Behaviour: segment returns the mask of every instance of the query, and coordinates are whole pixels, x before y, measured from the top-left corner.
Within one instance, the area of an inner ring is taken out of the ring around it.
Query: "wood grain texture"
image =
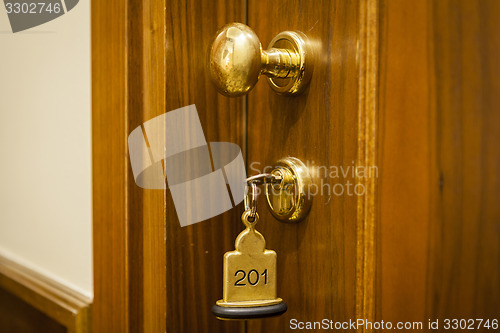
[[[94,299],[94,315],[93,327],[95,332],[129,332],[130,299],[129,294],[130,281],[128,237],[129,233],[129,209],[128,190],[133,184],[127,152],[127,138],[129,130],[128,120],[127,69],[128,50],[127,31],[127,0],[113,0],[111,1],[93,1],[91,7],[92,75],[92,125],[93,219]]]
[[[132,129],[159,114],[195,103],[208,141],[228,141],[247,147],[248,174],[255,174],[285,155],[300,158],[310,166],[318,189],[309,218],[296,225],[279,224],[261,207],[259,229],[265,235],[268,247],[278,253],[278,293],[290,307],[286,314],[278,318],[251,321],[247,325],[248,332],[287,331],[290,319],[306,320],[372,318],[394,321],[452,317],[495,317],[499,312],[500,260],[499,211],[495,194],[500,182],[496,175],[500,162],[496,146],[500,130],[500,85],[496,79],[500,69],[494,57],[500,50],[499,3],[491,1],[425,1],[421,2],[333,1],[248,1],[248,22],[265,46],[281,30],[301,30],[309,36],[315,48],[316,67],[310,86],[303,95],[292,98],[275,95],[263,78],[246,99],[229,99],[217,94],[205,74],[205,54],[214,32],[225,23],[245,20],[245,3],[216,2],[111,1],[93,5],[93,104],[94,188],[95,328],[104,331],[231,332],[241,329],[240,323],[217,321],[208,309],[222,294],[222,254],[233,249],[234,240],[241,227],[238,208],[205,222],[183,228],[179,226],[170,192],[143,190],[134,185],[127,155],[126,138]],[[344,168],[377,166],[377,175],[332,174],[331,167]],[[364,184],[365,196],[353,196],[353,184]],[[111,24],[104,17],[109,10],[119,15]],[[339,183],[345,192],[338,196]]]
[[[144,308],[144,332],[166,332],[167,318],[166,280],[165,222],[167,222],[165,206],[166,193],[162,191],[143,191],[143,210],[142,215],[143,234]],[[143,30],[143,85],[143,122],[168,111],[165,107],[167,54],[166,47],[166,32],[164,28],[167,15],[164,1],[144,1],[142,24]],[[159,139],[164,141],[164,137],[160,135]]]
[[[47,333],[51,328],[55,331],[62,331],[72,333],[86,333],[91,331],[92,320],[91,313],[92,300],[65,286],[47,277],[5,258],[0,255],[0,332],[20,332],[46,329]],[[41,325],[37,329],[36,324]]]
[[[12,333],[63,333],[67,332],[66,328],[55,320],[13,295],[0,288],[0,331]]]
[[[184,228],[180,227],[170,191],[144,190],[135,185],[128,159],[127,140],[129,132],[146,121],[166,112],[192,104],[196,104],[207,141],[224,141],[237,143],[244,148],[245,117],[243,99],[229,100],[217,94],[204,72],[206,52],[213,35],[224,23],[244,20],[243,2],[233,4],[224,2],[130,1],[97,2],[92,6],[93,78],[94,266],[96,316],[94,328],[99,332],[207,332],[233,332],[241,327],[240,323],[223,324],[211,314],[210,308],[222,294],[222,257],[224,252],[231,249],[239,228],[239,210],[235,209],[211,220]],[[147,138],[154,141],[162,138]]]
[[[358,239],[358,199],[352,192],[357,177],[349,172],[345,175],[332,173],[335,168],[354,168],[356,163],[372,161],[369,145],[374,136],[368,137],[372,125],[360,116],[373,117],[375,111],[371,92],[373,83],[366,71],[377,74],[374,69],[372,45],[366,44],[366,38],[374,34],[366,30],[371,22],[363,22],[365,30],[361,31],[361,20],[374,17],[367,10],[373,3],[333,1],[257,1],[249,0],[249,24],[256,32],[264,47],[279,31],[296,30],[304,32],[311,40],[315,49],[315,69],[309,88],[300,97],[286,97],[275,94],[263,78],[248,96],[248,157],[249,173],[256,173],[284,156],[297,157],[310,166],[318,192],[314,197],[312,209],[305,221],[293,225],[278,223],[268,212],[262,199],[259,211],[261,218],[258,227],[266,239],[268,247],[278,253],[278,293],[288,305],[288,311],[282,317],[248,322],[248,332],[279,332],[290,331],[290,320],[294,318],[300,321],[320,321],[325,318],[338,321],[353,319],[357,314],[365,312],[365,308],[356,309],[357,289],[365,283],[356,281],[356,277],[364,274],[357,261],[364,258],[365,252],[358,253],[358,240],[363,248],[371,243]],[[372,213],[362,208],[360,223]],[[364,87],[360,87],[360,75],[364,77]],[[369,276],[362,280],[370,284]],[[339,195],[343,187],[346,195]],[[358,47],[358,43],[362,45],[362,54]],[[360,136],[359,129],[366,131]],[[358,297],[364,298],[362,290]],[[364,150],[358,155],[358,149]]]
[[[165,191],[157,190],[145,190],[137,186],[133,180],[133,176],[130,172],[128,176],[132,183],[129,189],[129,233],[128,238],[130,283],[129,287],[130,303],[130,314],[129,326],[132,332],[166,332],[166,253],[165,228],[166,224]],[[164,1],[130,1],[128,8],[128,25],[127,34],[128,56],[127,60],[128,108],[128,124],[129,132],[149,120],[166,112],[165,106],[166,54],[166,40],[165,22],[167,14]],[[164,133],[158,133],[156,137],[146,136],[148,145],[160,144],[163,148],[165,140]]]
[[[378,166],[377,153],[378,85],[379,63],[378,64],[379,0],[360,0],[359,50],[358,54],[359,66],[358,144],[356,166]],[[380,222],[377,218],[377,203],[379,199],[377,189],[378,173],[369,177],[364,177],[360,174],[356,174],[356,184],[362,184],[365,190],[364,194],[357,197],[357,260],[356,285],[356,319],[360,318],[373,322],[375,318],[375,302],[377,258],[377,227]],[[372,331],[362,327],[359,332]]]
[[[166,81],[165,107],[167,111],[195,103],[207,142],[219,141],[236,143],[245,149],[245,121],[244,98],[231,99],[218,94],[205,71],[207,52],[216,31],[228,22],[244,22],[244,1],[204,1],[182,2],[171,0],[166,3],[167,18],[165,23],[166,37]],[[234,249],[234,241],[242,226],[240,221],[241,207],[235,208],[210,220],[185,227],[180,227],[170,192],[167,191],[166,204],[166,268],[167,332],[237,332],[242,324],[238,322],[224,322],[217,320],[210,310],[211,306],[222,297],[222,260],[225,252]],[[206,200],[219,200],[207,197]]]
[[[419,320],[453,318],[497,318],[500,313],[500,207],[498,203],[500,156],[497,149],[500,138],[500,85],[497,79],[500,69],[497,59],[500,49],[500,3],[496,1],[426,1],[416,2],[386,1],[381,8],[380,55],[380,89],[379,148],[381,168],[380,197],[380,250],[379,262],[383,269],[378,272],[377,293],[377,318],[387,320]]]

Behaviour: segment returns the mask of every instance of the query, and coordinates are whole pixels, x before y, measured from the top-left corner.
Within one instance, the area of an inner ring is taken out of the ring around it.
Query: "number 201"
[[[259,283],[260,277],[261,276],[265,277],[264,278],[264,284],[267,285],[267,269],[265,269],[263,273],[259,275],[258,271],[254,269],[252,269],[247,274],[244,270],[240,270],[236,271],[235,276],[236,277],[238,277],[239,273],[243,273],[242,277],[237,280],[234,285],[237,286],[246,286],[246,284],[243,280],[247,279],[248,283],[253,286],[257,285]]]

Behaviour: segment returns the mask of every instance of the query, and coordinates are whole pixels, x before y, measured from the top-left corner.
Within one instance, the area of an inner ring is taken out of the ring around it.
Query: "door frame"
[[[129,227],[128,223],[129,203],[127,193],[134,180],[129,179],[129,164],[127,160],[127,140],[128,132],[127,119],[129,115],[127,82],[129,42],[127,33],[128,27],[128,1],[123,0],[91,1],[92,86],[92,170],[93,204],[93,258],[94,292],[93,327],[95,332],[130,332],[129,317],[130,309],[129,298],[130,280],[128,263],[130,255],[128,244]]]

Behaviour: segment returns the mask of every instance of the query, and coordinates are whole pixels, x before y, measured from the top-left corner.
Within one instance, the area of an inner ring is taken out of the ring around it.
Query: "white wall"
[[[20,262],[88,295],[92,296],[91,179],[90,13],[89,0],[81,0],[75,8],[55,20],[23,32],[12,34],[3,1],[0,4],[0,254]]]

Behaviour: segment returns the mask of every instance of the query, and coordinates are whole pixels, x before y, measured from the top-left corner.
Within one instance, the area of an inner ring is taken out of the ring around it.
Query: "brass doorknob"
[[[254,31],[249,27],[240,23],[231,23],[221,28],[217,33],[209,52],[208,68],[211,79],[220,93],[230,97],[242,96],[252,89],[257,82],[261,74],[265,74],[272,89],[281,94],[292,95],[300,93],[307,85],[311,77],[313,69],[313,61],[312,50],[307,38],[303,33],[295,31],[285,31],[276,35],[270,44],[268,50],[263,50],[260,42]]]

